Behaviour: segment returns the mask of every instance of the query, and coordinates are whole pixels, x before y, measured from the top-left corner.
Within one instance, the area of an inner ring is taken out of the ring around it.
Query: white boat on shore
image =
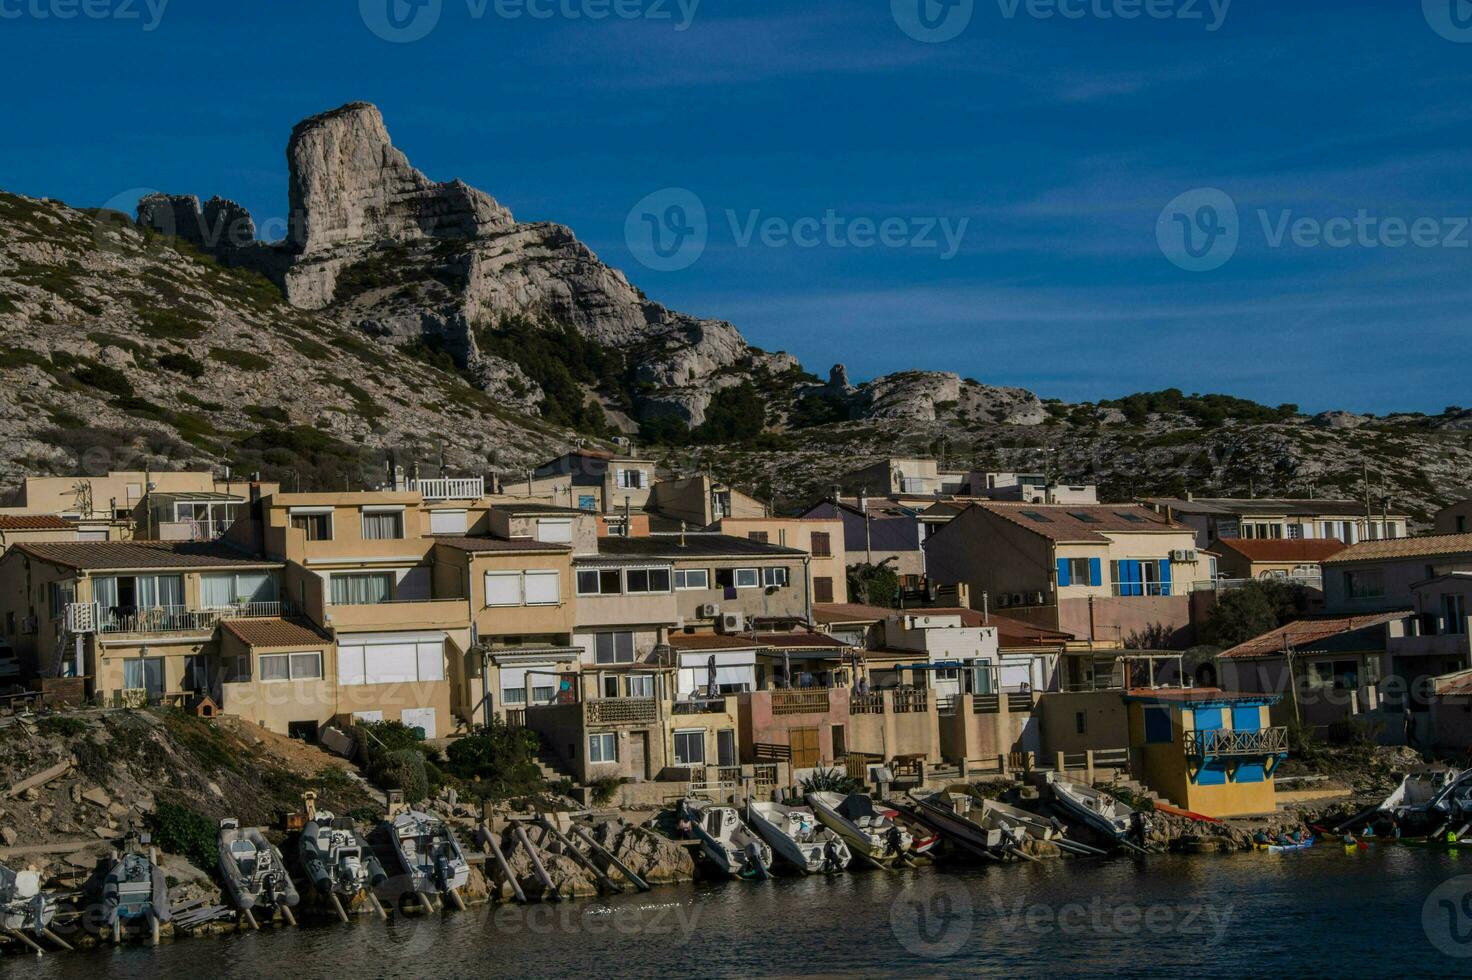
[[[30,933],[37,937],[44,937],[56,913],[56,899],[42,891],[40,874],[34,868],[16,872],[0,863],[0,931],[16,933]]]
[[[852,861],[852,853],[841,837],[820,823],[811,809],[786,806],[778,803],[749,801],[747,811],[749,824],[770,846],[778,857],[804,874],[840,872]]]
[[[742,821],[735,807],[719,805],[695,798],[687,798],[681,803],[682,811],[690,823],[692,831],[701,842],[705,854],[718,869],[729,876],[745,878],[769,878],[773,859],[772,850],[755,832]]]
[[[1067,815],[1120,846],[1143,853],[1145,849],[1140,841],[1148,827],[1148,818],[1107,793],[1063,778],[1051,772],[1047,780],[1055,801]]]
[[[867,794],[844,794],[828,791],[808,793],[806,800],[820,821],[840,836],[849,846],[854,857],[873,867],[888,867],[907,857],[914,843],[912,835],[896,821],[897,814],[893,810],[878,808]]]
[[[422,812],[409,810],[400,813],[387,823],[393,846],[405,872],[410,876],[414,891],[423,895],[437,893],[456,894],[469,880],[469,865],[452,831],[444,821]]]

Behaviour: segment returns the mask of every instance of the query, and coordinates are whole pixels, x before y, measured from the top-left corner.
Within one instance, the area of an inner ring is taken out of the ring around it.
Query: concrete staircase
[[[1114,785],[1123,788],[1140,797],[1156,802],[1162,801],[1162,797],[1135,779],[1126,777],[1115,780]]]
[[[539,750],[534,763],[539,770],[543,778],[549,782],[570,781],[576,786],[577,781],[572,770],[551,747],[544,742]]]

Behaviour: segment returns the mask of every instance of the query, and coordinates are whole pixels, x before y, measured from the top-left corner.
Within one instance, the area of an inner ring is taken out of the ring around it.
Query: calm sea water
[[[1177,856],[997,866],[973,870],[928,869],[673,887],[609,899],[484,910],[386,924],[370,921],[167,943],[156,949],[134,947],[0,960],[0,972],[15,976],[84,980],[110,975],[168,978],[247,977],[721,976],[870,975],[1104,976],[1152,971],[1161,976],[1232,977],[1279,975],[1356,977],[1472,975],[1472,857],[1392,846],[1347,854],[1339,846],[1291,855]]]

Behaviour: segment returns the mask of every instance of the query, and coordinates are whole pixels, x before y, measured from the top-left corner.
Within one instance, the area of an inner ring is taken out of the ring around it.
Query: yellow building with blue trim
[[[1223,817],[1270,813],[1276,808],[1274,774],[1287,755],[1287,728],[1270,725],[1269,707],[1280,699],[1278,695],[1258,693],[1234,693],[1211,689],[1134,689],[1125,694],[1132,765],[1141,781],[1174,805],[1210,817]]]

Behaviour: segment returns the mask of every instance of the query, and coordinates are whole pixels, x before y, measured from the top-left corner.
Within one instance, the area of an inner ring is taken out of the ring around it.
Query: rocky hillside
[[[1439,417],[1302,416],[1291,406],[1268,408],[1231,398],[1163,392],[1094,405],[1066,405],[945,372],[900,372],[854,386],[840,364],[822,380],[787,355],[756,350],[729,323],[682,314],[654,303],[559,224],[519,222],[492,197],[459,181],[435,182],[413,168],[373,106],[356,102],[297,124],[288,142],[290,233],[281,242],[259,242],[251,215],[227,199],[156,195],[141,200],[136,218],[0,193],[0,490],[24,473],[227,463],[307,488],[357,485],[379,473],[385,452],[458,471],[515,470],[576,443],[632,436],[682,470],[707,469],[787,505],[826,491],[838,471],[883,454],[939,454],[952,466],[1038,470],[1101,483],[1111,496],[1152,493],[1365,495],[1365,466],[1371,495],[1421,517],[1466,491],[1472,412],[1453,407]]]

